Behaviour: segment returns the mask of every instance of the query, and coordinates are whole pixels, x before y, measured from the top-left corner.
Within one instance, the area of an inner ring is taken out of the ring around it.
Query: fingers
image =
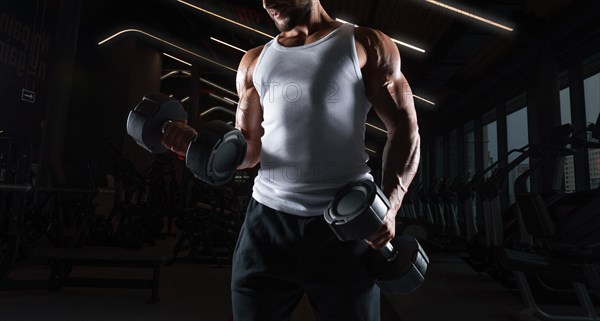
[[[372,240],[368,240],[366,241],[369,246],[374,249],[377,250],[383,247],[394,238],[390,235],[386,235],[374,239]]]
[[[376,232],[365,240],[369,246],[376,250],[377,250],[383,247],[390,241],[395,237],[395,219],[386,219],[383,226]]]
[[[188,126],[183,122],[171,122],[165,126],[163,134],[161,138],[161,143],[168,149],[182,156],[186,156],[188,145],[197,137],[197,132],[192,128]]]

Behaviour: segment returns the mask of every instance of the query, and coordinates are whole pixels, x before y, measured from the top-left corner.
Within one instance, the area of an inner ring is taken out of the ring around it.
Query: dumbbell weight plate
[[[353,182],[346,185],[334,196],[333,200],[324,214],[325,219],[340,240],[346,241],[350,240],[365,239],[379,229],[383,224],[383,220],[390,206],[389,202],[380,189],[378,189],[374,182],[366,180],[365,181]]]
[[[344,241],[361,239],[365,239],[379,229],[383,224],[383,220],[390,206],[389,201],[380,189],[371,181],[361,181],[348,184],[337,193],[324,214],[324,218],[340,240]],[[390,241],[391,246],[380,250],[380,253],[374,252],[368,264],[368,271],[370,275],[384,292],[406,294],[413,292],[423,283],[429,261],[427,256],[416,239],[410,236],[399,236]]]
[[[152,153],[162,153],[168,150],[161,144],[162,130],[165,123],[170,120],[175,121],[187,121],[188,116],[186,112],[178,101],[159,93],[154,93],[146,96],[141,101],[129,114],[127,121],[127,132],[136,142],[140,146]]]
[[[377,253],[373,253],[368,261],[368,265],[367,269],[370,276],[374,278],[381,290],[387,293],[391,293],[408,294],[414,291],[422,285],[429,263],[429,259],[417,240],[413,237],[404,235],[395,237],[390,243],[398,253],[398,259],[390,261]]]
[[[246,151],[246,143],[242,133],[220,120],[208,122],[199,133],[197,139],[189,145],[186,155],[186,165],[197,178],[213,186],[220,186],[230,181],[237,168],[243,161]]]

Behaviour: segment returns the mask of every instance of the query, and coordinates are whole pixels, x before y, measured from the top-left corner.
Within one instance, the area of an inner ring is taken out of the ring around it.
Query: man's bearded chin
[[[288,17],[283,21],[275,21],[275,24],[277,28],[280,32],[285,32],[290,30],[294,27],[290,25],[290,18]]]
[[[289,31],[298,25],[306,19],[312,10],[313,4],[312,0],[309,0],[302,8],[289,13],[289,16],[282,21],[275,21],[276,27],[282,32]]]

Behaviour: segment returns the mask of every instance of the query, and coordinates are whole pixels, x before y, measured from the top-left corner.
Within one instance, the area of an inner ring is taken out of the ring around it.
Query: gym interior
[[[233,127],[239,98],[236,88],[236,69],[246,51],[269,42],[279,32],[259,1],[217,0],[20,0],[0,4],[0,148],[0,321],[30,320],[232,320],[231,291],[231,259],[258,168],[236,171],[222,184],[209,184],[193,175],[183,158],[171,152],[151,153],[136,142],[125,128],[131,111],[148,95],[158,93],[184,107],[189,126],[199,129],[216,119]],[[381,320],[600,320],[600,246],[600,0],[321,0],[324,9],[338,21],[377,29],[394,39],[402,58],[401,68],[412,88],[421,139],[420,165],[396,218],[396,235],[414,236],[430,260],[422,284],[411,293],[381,293]],[[365,125],[365,150],[375,183],[380,184],[387,129],[372,109]],[[291,320],[315,320],[310,304],[303,298]]]

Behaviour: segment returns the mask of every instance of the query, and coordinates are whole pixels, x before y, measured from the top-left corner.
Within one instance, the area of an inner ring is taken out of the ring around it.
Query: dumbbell
[[[345,186],[335,195],[324,213],[325,220],[336,235],[341,241],[364,240],[382,227],[384,218],[391,205],[386,197],[373,181],[364,180],[350,183]],[[368,259],[367,269],[369,274],[385,293],[408,294],[416,290],[424,282],[424,278],[429,262],[428,256],[414,237],[408,236],[397,236]]]
[[[240,131],[220,120],[208,122],[198,133],[197,137],[189,142],[185,159],[186,165],[195,177],[213,186],[223,185],[231,180],[237,168],[243,161],[246,151],[246,143]],[[161,143],[162,136],[167,125],[172,121],[187,121],[187,113],[181,104],[176,100],[162,94],[156,93],[145,96],[142,100],[129,114],[127,121],[127,133],[134,139],[137,144],[152,153],[160,153],[168,151]]]

